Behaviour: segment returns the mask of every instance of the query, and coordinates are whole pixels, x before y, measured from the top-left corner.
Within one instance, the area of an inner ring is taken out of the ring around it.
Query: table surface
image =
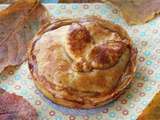
[[[148,51],[153,52],[155,51],[153,50],[159,47],[156,46],[156,45],[144,46],[144,42],[145,44],[148,43],[148,44],[152,41],[149,41],[147,37],[146,39],[144,34],[151,34],[151,36],[154,34],[157,35],[155,34],[159,35],[159,33],[148,33],[147,31],[155,30],[157,29],[156,25],[160,25],[160,23],[159,24],[158,20],[154,20],[144,25],[144,28],[141,27],[143,26],[138,26],[132,27],[128,26],[125,24],[124,26],[129,32],[132,31],[135,37],[136,36],[140,36],[139,38],[140,41],[136,41],[136,38],[133,37],[137,43],[141,43],[140,44],[140,46],[137,44],[140,50],[140,48],[144,47],[144,50],[139,52],[141,56],[139,59],[141,63],[142,62],[141,59],[146,59],[146,65],[143,65],[139,67],[140,70],[141,68],[142,72],[145,67],[146,71],[154,70],[154,74],[150,77],[152,78],[149,77],[149,71],[148,74],[144,75],[146,79],[146,75],[150,79],[155,77],[155,80],[148,82],[151,84],[146,84],[145,78],[143,82],[142,77],[139,73],[135,74],[138,76],[136,76],[139,81],[133,84],[135,85],[136,84],[139,88],[139,85],[143,85],[144,87],[144,91],[139,89],[138,93],[140,97],[146,97],[146,98],[142,99],[143,98],[139,98],[133,93],[134,94],[129,94],[128,91],[125,95],[128,97],[123,97],[123,95],[120,99],[120,102],[122,102],[123,106],[120,107],[121,104],[117,103],[114,104],[114,106],[107,106],[107,110],[109,107],[110,109],[108,112],[109,114],[105,116],[102,110],[106,111],[105,110],[105,108],[100,109],[100,112],[101,110],[103,114],[100,113],[96,115],[95,116],[99,119],[99,116],[103,116],[103,118],[99,120],[105,120],[103,119],[106,118],[111,118],[113,114],[110,113],[115,113],[117,117],[118,116],[119,116],[122,111],[122,114],[124,114],[124,115],[120,116],[126,119],[131,119],[136,117],[137,115],[137,113],[135,113],[133,114],[132,106],[135,107],[136,111],[137,112],[143,111],[141,107],[143,107],[147,105],[151,99],[149,97],[153,97],[154,96],[150,93],[153,92],[153,94],[155,94],[157,90],[153,90],[154,89],[156,89],[156,87],[154,88],[153,85],[154,83],[157,87],[158,85],[160,86],[159,82],[156,81],[156,79],[159,79],[157,74],[159,74],[155,72],[159,71],[151,67],[147,68],[146,66],[150,65],[149,64],[149,60],[153,61],[157,61],[150,58],[153,56],[154,58],[156,55],[156,53],[152,53],[154,54],[151,56],[147,54],[149,54]],[[73,2],[98,2],[101,0],[40,0],[44,3],[51,3],[64,2],[68,3]],[[70,8],[68,8],[68,12],[78,13],[78,9],[77,6],[70,6]],[[107,11],[110,13],[108,9],[110,8],[106,8],[102,5],[99,9],[97,13],[101,13],[101,15],[103,15],[103,11]],[[65,6],[60,6],[53,10],[53,12],[58,14],[57,11],[57,10],[62,13],[65,12],[62,8]],[[113,15],[111,20],[114,20],[114,22],[118,22],[119,24],[119,21],[117,21],[117,15]],[[3,2],[4,0],[0,0],[0,2],[7,3],[13,2],[13,0],[6,0]],[[93,12],[93,9],[90,5],[88,9],[89,10],[84,10],[86,12]],[[137,97],[134,102],[132,99],[136,97],[130,98],[127,96],[132,96],[132,95]],[[128,101],[127,105],[124,104],[122,100],[126,100]],[[129,112],[128,118],[123,112],[127,112],[125,111]],[[83,5],[78,8],[82,10],[83,10],[82,8],[86,6],[84,6]],[[137,107],[138,105],[134,105],[134,103],[135,103],[139,104],[139,107]],[[120,108],[123,109],[119,111],[116,109]],[[156,36],[151,38],[156,40]],[[80,119],[82,117],[77,117],[77,119]],[[67,118],[67,116],[62,116],[65,118]],[[150,99],[148,102],[147,97]],[[59,114],[58,111],[55,111],[55,112]],[[49,117],[46,113],[45,116]],[[151,50],[152,47],[156,47],[155,48],[154,48]],[[152,91],[150,90],[148,89],[150,88],[152,89]],[[46,105],[41,106],[44,107],[48,105]],[[89,114],[89,118],[93,118],[90,116]],[[136,92],[134,90],[133,88],[133,92]],[[140,104],[145,104],[143,106]],[[61,108],[57,107],[55,107],[59,109]],[[143,38],[143,41],[140,40]],[[114,10],[110,10],[113,11],[114,14]],[[63,15],[67,15],[67,13]],[[111,111],[115,109],[115,111]],[[64,109],[61,111],[65,111]],[[131,28],[131,30],[128,29]],[[146,95],[149,94],[151,94],[150,95]],[[97,7],[96,5],[95,8]],[[72,11],[74,10],[75,12]],[[137,34],[139,33],[140,35]],[[136,101],[139,100],[138,102]]]
[[[102,0],[40,0],[41,2],[46,3],[59,3],[57,2],[66,3],[88,3],[99,2]],[[0,3],[11,3],[17,0],[0,0]]]
[[[0,87],[10,92],[13,92],[24,97],[26,99],[35,107],[38,112],[40,120],[72,120],[76,119],[77,120],[136,120],[136,118],[142,111],[152,99],[156,92],[160,90],[160,70],[159,72],[160,64],[160,48],[159,50],[160,42],[159,38],[160,34],[159,28],[160,24],[160,17],[157,18],[143,25],[130,26],[125,22],[120,13],[120,12],[115,9],[112,5],[106,4],[102,4],[46,4],[46,6],[49,11],[49,13],[55,17],[82,17],[88,15],[97,15],[102,17],[113,22],[122,26],[126,29],[133,41],[133,42],[138,49],[137,69],[135,79],[124,95],[121,96],[118,100],[111,103],[105,106],[95,109],[87,110],[83,110],[69,109],[52,103],[45,98],[37,89],[34,85],[29,72],[28,68],[27,63],[24,63],[15,73],[8,76],[4,74],[0,74],[0,81],[2,81]],[[4,6],[0,7],[4,9]],[[13,73],[12,71],[8,73]]]

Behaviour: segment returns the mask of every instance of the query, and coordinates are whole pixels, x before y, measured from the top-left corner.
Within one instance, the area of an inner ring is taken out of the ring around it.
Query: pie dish
[[[75,108],[81,108],[85,109],[94,108],[105,104],[119,97],[123,93],[125,89],[133,79],[134,73],[136,69],[136,63],[137,49],[133,47],[131,40],[126,31],[121,27],[106,20],[104,20],[98,17],[93,16],[91,17],[80,18],[70,19],[57,19],[53,21],[49,24],[44,27],[38,32],[34,38],[32,43],[30,46],[28,64],[29,62],[29,68],[34,81],[39,90],[48,98],[55,103],[68,107]]]

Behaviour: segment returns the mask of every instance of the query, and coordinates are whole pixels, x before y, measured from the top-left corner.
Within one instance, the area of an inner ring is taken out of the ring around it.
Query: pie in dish
[[[35,37],[29,51],[29,68],[33,78],[36,85],[43,94],[55,103],[65,106],[75,108],[86,108],[84,109],[93,108],[106,104],[110,101],[115,99],[120,96],[128,85],[133,79],[133,76],[135,71],[137,50],[133,47],[130,39],[126,31],[119,26],[114,24],[110,22],[97,17],[85,17],[87,18],[71,19],[58,19],[47,25],[40,30]]]

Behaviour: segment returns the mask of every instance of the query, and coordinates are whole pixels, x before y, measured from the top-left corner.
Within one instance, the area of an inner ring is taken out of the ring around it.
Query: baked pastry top
[[[133,74],[135,71],[136,58],[137,50],[133,47],[130,39],[127,33],[121,27],[110,22],[96,17],[85,17],[87,18],[73,19],[63,19],[55,20],[50,24],[41,29],[34,39],[29,52],[29,67],[35,83],[37,86],[44,94],[46,96],[54,102],[68,107],[81,108],[93,108],[104,104],[118,97],[124,90],[133,78]]]

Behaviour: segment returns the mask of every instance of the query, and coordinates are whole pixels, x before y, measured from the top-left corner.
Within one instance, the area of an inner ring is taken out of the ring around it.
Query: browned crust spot
[[[92,67],[94,68],[107,69],[107,68],[112,66],[116,64],[124,51],[127,47],[125,43],[118,41],[113,41],[115,42],[110,42],[99,45],[94,47],[91,52],[90,57],[90,61],[92,61]]]
[[[83,53],[84,49],[87,45],[87,44],[91,42],[91,39],[89,31],[85,28],[85,26],[80,25],[82,24],[76,23],[72,23],[72,24],[69,29],[69,39],[68,43],[73,54],[78,56],[79,55],[82,53]]]

